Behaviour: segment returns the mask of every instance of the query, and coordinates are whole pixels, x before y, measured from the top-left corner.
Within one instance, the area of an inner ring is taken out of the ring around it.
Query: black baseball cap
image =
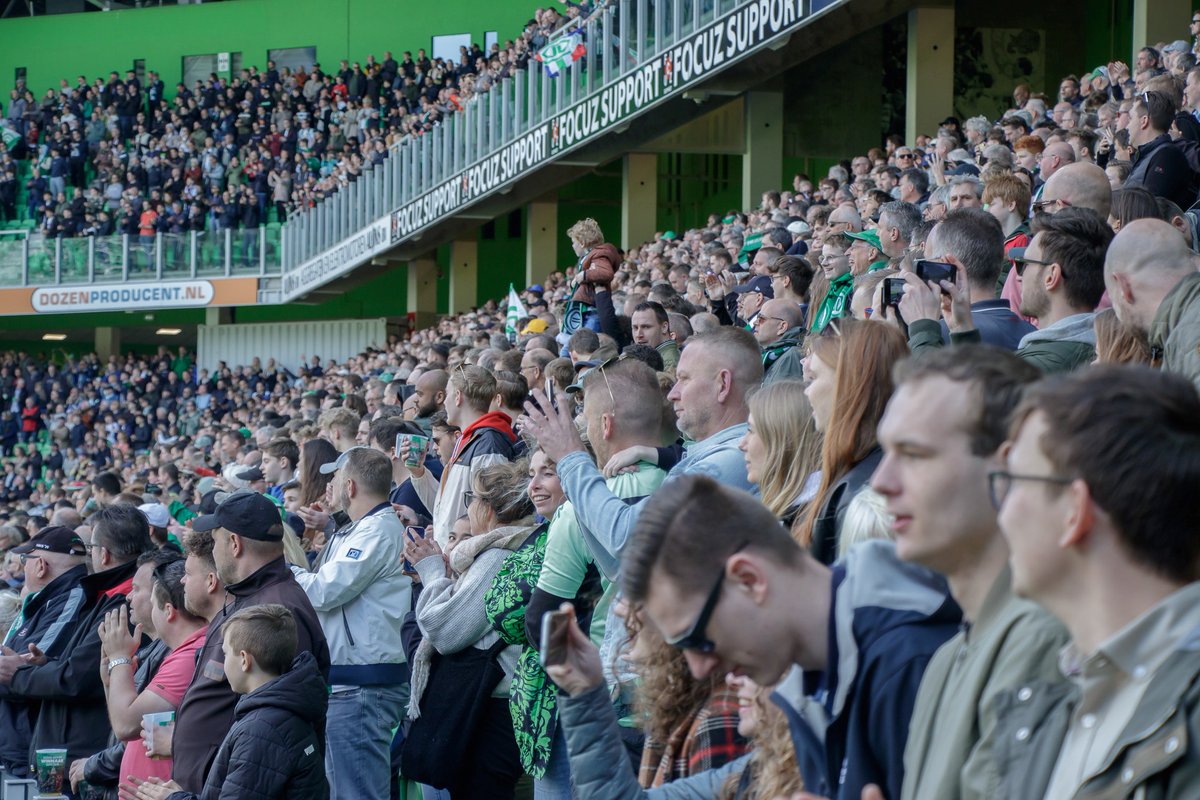
[[[198,517],[192,520],[192,527],[194,531],[203,532],[223,528],[246,538],[262,541],[282,541],[282,520],[278,507],[270,500],[264,496],[254,492],[242,491],[228,495],[217,507],[215,513]]]
[[[265,479],[260,467],[249,467],[235,474],[238,479],[251,482]]]
[[[75,556],[82,556],[86,554],[86,548],[82,539],[72,530],[64,526],[56,525],[45,527],[26,542],[16,547],[12,548],[11,552],[18,554],[25,554],[37,551],[58,553]]]

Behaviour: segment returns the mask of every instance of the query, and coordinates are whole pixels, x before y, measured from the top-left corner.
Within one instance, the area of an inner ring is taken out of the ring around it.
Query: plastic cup
[[[173,724],[175,720],[175,711],[169,711],[143,715],[142,722],[143,730],[147,731],[148,737],[146,744],[148,752],[152,752],[154,748],[156,731],[162,728]]]
[[[408,434],[407,436],[409,443],[409,454],[405,461],[405,465],[409,467],[416,467],[420,465],[422,461],[421,456],[427,452],[431,439],[425,436]]]
[[[2,788],[0,795],[1,800],[34,800],[38,795],[37,781],[30,779],[21,779],[12,777],[5,773],[1,784]]]
[[[40,749],[35,752],[35,766],[37,777],[38,798],[61,798],[66,796],[64,790],[66,786],[67,749],[50,748],[52,749]]]

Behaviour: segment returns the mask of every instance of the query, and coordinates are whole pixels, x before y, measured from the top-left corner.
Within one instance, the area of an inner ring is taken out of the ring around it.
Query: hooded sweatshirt
[[[934,652],[957,632],[962,613],[949,594],[944,579],[925,569],[899,560],[891,542],[870,541],[854,547],[833,569],[833,599],[830,618],[828,665],[820,679],[806,693],[797,669],[783,681],[771,698],[786,715],[806,791],[837,800],[858,800],[865,784],[878,783],[886,797],[899,798],[903,779],[903,755],[917,692],[926,667]]]
[[[1200,273],[1191,273],[1180,281],[1167,295],[1161,303],[1150,328],[1149,339],[1152,351],[1162,358],[1162,368],[1186,377],[1200,389]]]
[[[485,414],[463,430],[452,456],[444,467],[440,481],[434,478],[428,469],[419,477],[412,477],[412,485],[425,506],[433,510],[435,538],[440,547],[445,548],[454,522],[467,512],[462,495],[472,489],[474,474],[488,466],[511,461],[516,457],[516,437],[511,426],[511,419],[504,412],[494,411]]]
[[[1095,356],[1094,311],[1069,316],[1051,325],[1027,334],[1021,340],[1016,354],[1048,373],[1071,371],[1091,363]]]

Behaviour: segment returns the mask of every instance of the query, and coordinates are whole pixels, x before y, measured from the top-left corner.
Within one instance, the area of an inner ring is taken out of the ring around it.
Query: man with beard
[[[413,421],[420,425],[426,436],[430,436],[430,424],[432,416],[443,407],[445,401],[448,379],[448,372],[440,369],[434,369],[422,373],[415,383],[413,395],[416,399],[417,416]]]

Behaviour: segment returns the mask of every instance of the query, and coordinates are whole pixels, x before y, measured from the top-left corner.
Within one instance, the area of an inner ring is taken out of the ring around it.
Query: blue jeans
[[[561,723],[556,728],[549,759],[544,776],[534,780],[534,800],[573,800],[574,796],[567,746]]]
[[[394,730],[403,718],[410,688],[405,684],[397,687],[362,687],[330,694],[326,727],[326,749],[325,764],[331,800],[387,800],[390,794],[391,776],[390,746]]]

